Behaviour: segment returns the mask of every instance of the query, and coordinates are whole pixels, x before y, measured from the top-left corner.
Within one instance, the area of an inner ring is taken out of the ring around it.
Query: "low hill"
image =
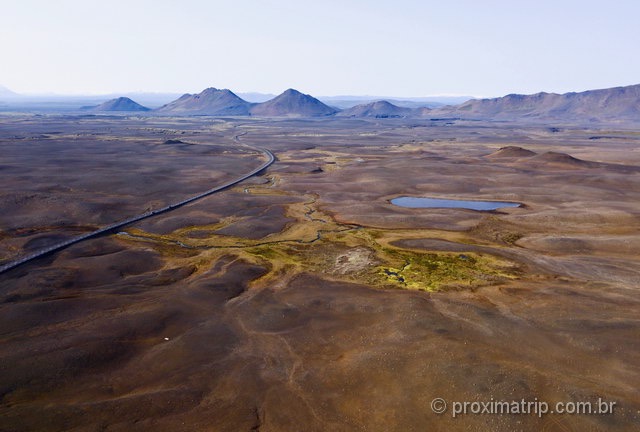
[[[560,94],[543,92],[531,95],[512,94],[499,98],[470,100],[460,105],[436,110],[441,113],[472,119],[524,120],[529,119],[573,121],[610,121],[623,120],[640,121],[640,85],[619,87],[581,92]]]
[[[535,156],[530,160],[534,161],[549,164],[577,167],[595,167],[599,165],[599,163],[582,160],[565,153],[549,151]]]
[[[155,110],[156,113],[174,115],[200,115],[223,116],[240,116],[249,115],[249,110],[252,104],[239,97],[231,91],[227,89],[208,88],[198,94],[185,94],[176,100],[165,105]]]
[[[282,116],[293,117],[307,117],[326,116],[334,114],[336,110],[326,105],[317,99],[309,95],[303,94],[293,89],[289,89],[278,96],[266,102],[254,105],[250,111],[251,115],[269,117],[278,117]]]
[[[411,108],[419,108],[424,107],[433,108],[459,104],[468,101],[473,96],[441,96],[419,97],[404,97],[384,95],[369,95],[365,96],[359,95],[340,95],[336,96],[317,96],[317,99],[330,106],[345,109],[364,104],[384,100],[400,107]]]
[[[499,149],[499,150],[488,155],[485,157],[492,158],[520,158],[536,156],[537,153],[517,146],[507,146]]]
[[[109,100],[101,104],[96,106],[86,107],[82,107],[82,109],[87,109],[92,111],[109,112],[128,112],[145,111],[149,111],[150,109],[141,105],[137,103],[131,99],[126,97],[121,97]]]
[[[385,118],[395,118],[411,116],[414,110],[397,106],[385,100],[381,100],[379,101],[357,105],[353,107],[337,113],[336,116],[345,117],[353,117],[360,118],[364,117]]]

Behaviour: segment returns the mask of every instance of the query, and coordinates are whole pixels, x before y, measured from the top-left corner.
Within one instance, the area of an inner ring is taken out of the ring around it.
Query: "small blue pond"
[[[489,201],[455,200],[451,199],[441,199],[417,197],[408,197],[405,196],[391,199],[391,203],[398,206],[412,208],[458,208],[485,211],[489,211],[507,207],[518,207],[522,204],[511,202]]]

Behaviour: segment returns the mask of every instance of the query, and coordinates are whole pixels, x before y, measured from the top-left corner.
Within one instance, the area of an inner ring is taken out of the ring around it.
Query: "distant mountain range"
[[[222,116],[245,116],[249,115],[267,117],[309,117],[324,116],[333,114],[337,111],[309,95],[303,94],[293,89],[289,89],[274,98],[262,103],[249,103],[227,89],[209,88],[198,94],[186,94],[178,99],[155,110],[158,114],[167,115],[199,115]]]
[[[586,91],[578,93],[573,92],[564,94],[546,93],[539,93],[531,95],[512,94],[498,98],[470,100],[460,105],[434,110],[433,114],[443,114],[470,119],[525,120],[551,120],[555,119],[596,121],[611,120],[631,120],[640,121],[640,84],[630,86]]]
[[[299,117],[318,117],[333,116],[343,118],[450,118],[470,120],[527,121],[563,121],[580,122],[603,121],[628,121],[640,123],[640,84],[630,86],[563,94],[541,93],[530,95],[511,94],[503,97],[487,99],[473,99],[457,105],[437,106],[400,106],[388,100],[371,101],[362,96],[363,103],[343,109],[293,89],[289,89],[279,95],[260,102],[249,102],[227,89],[208,88],[198,94],[186,94],[158,108],[151,110],[126,97],[115,98],[101,104],[83,108],[98,112],[133,111],[147,111],[151,114],[181,116],[197,115],[218,116]],[[1,86],[0,96],[5,96],[6,107],[21,97]],[[251,94],[254,101],[265,99],[269,95]],[[68,110],[72,103],[66,100],[64,107]]]

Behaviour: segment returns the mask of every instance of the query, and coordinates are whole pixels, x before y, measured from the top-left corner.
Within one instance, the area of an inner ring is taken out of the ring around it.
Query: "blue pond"
[[[391,203],[398,206],[412,208],[459,208],[483,211],[488,211],[506,207],[520,207],[519,203],[510,202],[488,201],[457,200],[449,199],[441,199],[417,197],[408,197],[405,196],[391,199]]]

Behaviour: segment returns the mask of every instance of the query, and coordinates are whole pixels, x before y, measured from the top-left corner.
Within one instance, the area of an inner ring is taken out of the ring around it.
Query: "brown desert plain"
[[[271,150],[278,160],[258,175],[221,192],[35,260],[0,274],[0,431],[562,431],[639,430],[640,417],[640,133],[623,125],[553,125],[426,119],[287,119],[65,115],[6,115],[0,118],[0,262],[5,262],[140,213],[162,207],[240,176],[265,162],[255,147]],[[451,415],[453,401],[537,400],[549,403],[604,400],[616,402],[613,414]],[[523,205],[491,211],[397,207],[389,201],[398,196],[509,201]],[[442,397],[450,407],[443,415],[432,412],[431,401]]]

